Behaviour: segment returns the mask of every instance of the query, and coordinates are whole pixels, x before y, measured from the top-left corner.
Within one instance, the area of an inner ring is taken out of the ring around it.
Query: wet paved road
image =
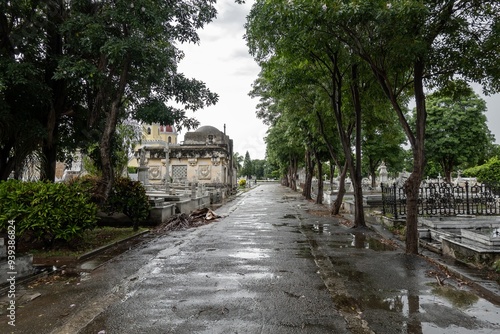
[[[315,214],[320,208],[302,199],[300,195],[276,184],[258,186],[215,212],[226,217],[200,228],[177,232],[154,239],[125,253],[85,276],[71,281],[55,283],[49,287],[37,287],[42,295],[19,310],[16,329],[5,332],[23,333],[266,333],[500,333],[500,308],[475,294],[465,286],[448,277],[440,287],[435,276],[446,277],[422,257],[405,255],[369,231],[354,234],[336,219]]]

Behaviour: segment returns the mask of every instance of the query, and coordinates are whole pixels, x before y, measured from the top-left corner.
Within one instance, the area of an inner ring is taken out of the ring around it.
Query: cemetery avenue
[[[70,275],[51,274],[42,281],[17,284],[17,310],[15,327],[7,325],[5,296],[1,297],[2,314],[1,333],[104,334],[161,333],[274,333],[500,333],[500,308],[497,297],[478,292],[470,282],[457,277],[444,266],[435,265],[440,258],[429,259],[426,255],[406,255],[399,243],[384,234],[380,226],[373,224],[367,229],[352,229],[346,217],[330,217],[327,208],[305,200],[300,194],[276,183],[269,183],[256,186],[215,210],[221,218],[202,226],[160,235],[146,234],[143,241],[89,272]]]

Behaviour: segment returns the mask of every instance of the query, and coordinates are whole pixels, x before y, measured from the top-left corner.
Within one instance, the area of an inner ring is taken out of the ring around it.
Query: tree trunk
[[[370,158],[369,161],[369,165],[371,181],[371,187],[374,189],[376,186],[376,176],[377,168],[380,163],[380,160],[374,161],[374,159]]]
[[[9,140],[3,147],[0,147],[0,180],[7,180],[13,170],[15,165],[14,160],[15,157],[11,157],[10,153],[14,148],[14,142],[13,140]]]
[[[449,183],[451,183],[451,176],[453,169],[453,163],[451,159],[443,159],[441,166],[443,168],[445,181]]]
[[[352,79],[351,90],[353,98],[353,102],[355,111],[355,161],[351,168],[351,175],[354,188],[355,211],[354,228],[366,227],[364,212],[363,201],[362,181],[361,168],[361,126],[362,110],[359,92],[358,81],[358,72],[357,65],[352,65]]]
[[[297,191],[297,182],[298,162],[296,157],[293,158],[292,176],[292,189],[295,191]]]
[[[293,191],[297,191],[297,184],[296,180],[297,170],[297,158],[295,157],[290,157],[289,167],[288,174],[289,182],[289,186]]]
[[[105,202],[110,193],[114,183],[114,172],[112,158],[112,141],[118,118],[119,109],[117,104],[113,103],[107,115],[105,126],[100,142],[100,155],[101,159],[102,181],[99,186],[98,192],[102,197],[102,201]]]
[[[412,173],[405,183],[405,191],[407,199],[406,207],[407,209],[406,228],[406,253],[411,254],[418,254],[418,202],[419,190],[425,164],[424,148],[425,128],[426,116],[425,95],[423,85],[423,79],[424,65],[422,61],[417,61],[414,66],[414,83],[416,110],[416,127],[415,129],[416,135],[414,143],[412,147],[414,161]]]
[[[100,141],[100,151],[102,175],[102,181],[99,186],[98,191],[102,201],[106,201],[110,193],[114,183],[114,171],[112,157],[112,142],[116,129],[119,114],[128,77],[130,64],[130,56],[127,56],[122,65],[120,76],[120,80],[117,89],[114,94],[110,108],[106,116],[105,125]]]
[[[346,191],[345,186],[345,180],[347,173],[347,163],[345,162],[343,167],[340,172],[339,177],[339,185],[336,199],[335,200],[332,204],[331,210],[331,214],[334,215],[338,215],[342,206],[344,196]]]
[[[50,23],[47,30],[47,49],[45,75],[45,80],[47,84],[51,89],[51,105],[49,106],[43,119],[46,129],[46,136],[42,142],[42,165],[40,169],[41,172],[40,179],[55,182],[55,176],[57,157],[58,131],[60,116],[64,111],[66,96],[65,82],[61,80],[54,80],[53,77],[58,65],[57,60],[63,53],[63,39],[59,29],[63,23],[64,9],[64,3],[60,0],[58,0],[51,3],[47,8],[47,19]]]
[[[282,178],[281,184],[286,187],[289,187],[289,182],[288,173],[287,176]]]
[[[324,184],[322,176],[322,164],[317,155],[316,156],[316,160],[318,167],[318,186],[316,200],[316,204],[322,204],[323,202],[324,188]]]
[[[374,190],[376,187],[376,172],[372,171],[370,174],[371,180],[371,186]]]
[[[314,167],[314,163],[312,157],[312,155],[309,149],[307,149],[305,154],[306,166],[306,173],[305,182],[303,186],[302,194],[307,200],[311,200],[312,198],[311,194],[312,182]]]
[[[55,180],[56,169],[57,159],[57,147],[55,143],[51,143],[47,140],[43,140],[42,151],[42,159],[40,171],[40,179],[52,182],[56,181]],[[52,133],[52,137],[54,138]]]

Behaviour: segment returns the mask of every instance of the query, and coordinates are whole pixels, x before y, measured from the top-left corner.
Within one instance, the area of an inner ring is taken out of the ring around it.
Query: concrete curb
[[[149,228],[147,230],[140,232],[137,233],[133,235],[106,245],[100,247],[83,254],[76,258],[77,261],[81,261],[86,260],[92,257],[97,255],[102,252],[112,247],[135,238],[141,236],[150,232]]]
[[[119,240],[109,244],[95,249],[81,255],[75,258],[76,262],[84,261],[88,259],[98,255],[106,250],[110,248],[131,240],[138,237],[146,234],[150,232],[148,228],[147,230],[139,232],[135,234],[125,238]],[[60,268],[54,270],[48,271],[44,271],[27,276],[16,280],[16,284],[26,284],[31,282],[41,277],[51,275],[61,270]],[[0,296],[4,295],[8,290],[8,284],[0,284]]]

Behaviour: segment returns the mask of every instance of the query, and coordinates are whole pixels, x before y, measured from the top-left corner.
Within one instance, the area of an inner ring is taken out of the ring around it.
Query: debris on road
[[[213,211],[207,208],[202,208],[192,212],[188,215],[184,213],[178,214],[171,217],[166,222],[161,224],[152,231],[153,233],[158,234],[166,233],[172,231],[181,230],[205,225],[213,221],[218,218],[222,218]]]

